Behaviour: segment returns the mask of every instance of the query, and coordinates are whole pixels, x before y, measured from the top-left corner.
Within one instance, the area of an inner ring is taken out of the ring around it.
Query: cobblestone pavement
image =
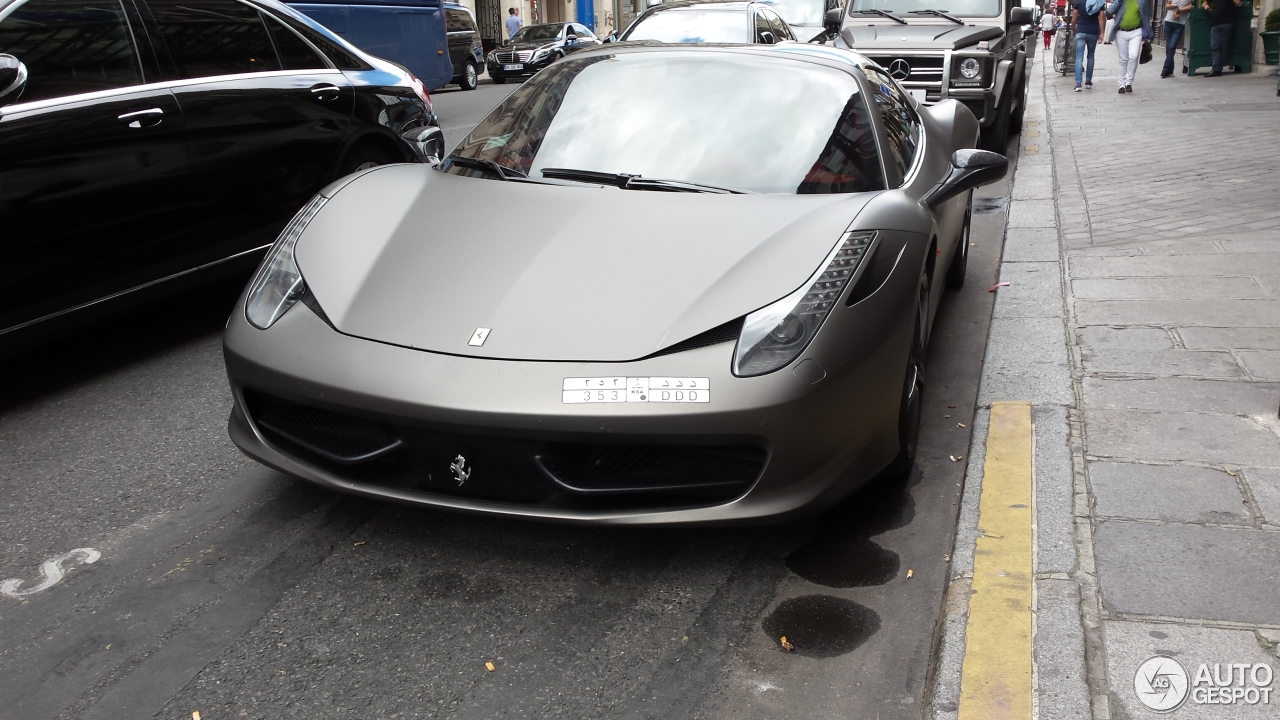
[[[1159,63],[1142,65],[1130,94],[1116,93],[1114,46],[1099,46],[1095,88],[1075,94],[1073,79],[1046,70],[1037,57],[1001,267],[1002,288],[994,310],[979,405],[1007,399],[1032,402],[1035,427],[1036,577],[1034,667],[1039,718],[1154,718],[1135,692],[1135,670],[1154,654],[1176,657],[1193,677],[1200,663],[1268,663],[1276,669],[1280,624],[1280,177],[1280,101],[1273,76],[1159,78]],[[964,613],[982,477],[984,416],[980,413],[970,460],[931,716],[955,717],[964,647]],[[1280,716],[1280,696],[1265,704],[1205,705],[1191,697],[1176,713],[1185,718],[1272,718]]]

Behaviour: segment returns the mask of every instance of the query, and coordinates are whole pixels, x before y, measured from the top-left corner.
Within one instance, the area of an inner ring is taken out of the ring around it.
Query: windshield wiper
[[[878,9],[867,9],[865,10],[855,10],[850,14],[870,14],[877,15],[891,19],[899,24],[908,25],[907,21],[889,12]]]
[[[451,164],[488,172],[501,180],[520,179],[528,179],[526,174],[514,168],[503,166],[491,160],[451,155],[447,159]]]
[[[645,178],[640,175],[560,168],[542,168],[541,173],[544,178],[596,183],[615,186],[622,189],[712,193],[721,194],[755,194],[751,191],[720,187],[677,180]]]
[[[944,18],[957,24],[964,25],[964,21],[947,13],[946,11],[933,9],[921,10],[909,11],[909,14],[922,14],[931,15]]]

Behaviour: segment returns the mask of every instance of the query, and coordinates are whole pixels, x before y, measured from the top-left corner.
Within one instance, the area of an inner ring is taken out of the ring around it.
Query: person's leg
[[[1129,60],[1127,39],[1132,34],[1128,31],[1121,30],[1116,33],[1114,41],[1116,46],[1118,60],[1117,75],[1118,87],[1123,90],[1127,82]]]
[[[1173,74],[1175,55],[1185,27],[1183,24],[1175,23],[1165,23],[1164,27],[1166,34],[1166,56],[1164,65],[1161,75],[1163,77],[1167,77]]]
[[[1092,86],[1092,78],[1094,69],[1095,57],[1095,53],[1098,39],[1097,35],[1084,34],[1087,51],[1087,62],[1085,76],[1085,82],[1087,86]]]
[[[1210,31],[1210,39],[1212,63],[1212,74],[1215,75],[1221,74],[1223,64],[1225,61],[1225,55],[1223,51],[1223,43],[1232,26],[1223,24],[1211,26]]]
[[[1142,31],[1139,29],[1128,32],[1124,46],[1127,52],[1128,58],[1128,62],[1126,68],[1126,75],[1124,86],[1128,87],[1132,85],[1138,68],[1142,41]]]
[[[1077,89],[1081,86],[1082,82],[1083,68],[1086,42],[1085,41],[1086,35],[1077,33],[1074,37],[1075,58],[1074,59],[1074,79]]]

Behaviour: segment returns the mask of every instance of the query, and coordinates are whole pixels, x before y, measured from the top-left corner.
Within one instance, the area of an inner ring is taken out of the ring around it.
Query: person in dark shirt
[[[1240,0],[1203,0],[1202,6],[1209,14],[1211,52],[1212,56],[1212,72],[1205,77],[1217,77],[1222,75],[1223,67],[1230,55],[1232,36],[1234,32],[1234,21],[1236,7]]]
[[[1075,64],[1074,68],[1075,82],[1075,92],[1081,92],[1083,74],[1084,88],[1092,88],[1092,82],[1096,45],[1102,30],[1104,12],[1101,8],[1093,15],[1089,15],[1087,8],[1088,0],[1074,0],[1072,8],[1072,24],[1074,28],[1075,48]]]

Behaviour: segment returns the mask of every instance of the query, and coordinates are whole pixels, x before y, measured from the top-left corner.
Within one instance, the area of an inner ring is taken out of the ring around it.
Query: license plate
[[[926,103],[926,91],[921,89],[911,89],[908,91],[910,95],[920,103]]]
[[[523,64],[507,64],[502,66],[503,71],[516,71],[523,70]]]
[[[564,378],[562,389],[562,403],[569,404],[600,403],[709,403],[709,378],[668,377],[599,377],[594,378]]]

